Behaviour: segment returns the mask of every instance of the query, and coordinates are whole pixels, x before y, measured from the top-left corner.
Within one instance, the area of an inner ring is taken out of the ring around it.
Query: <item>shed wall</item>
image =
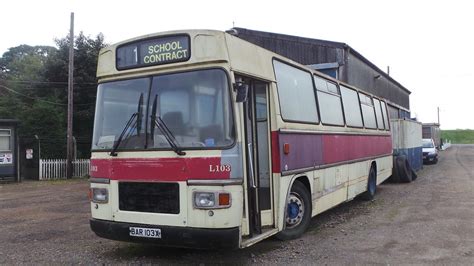
[[[364,62],[353,55],[349,55],[348,58],[347,64],[343,66],[346,70],[347,76],[347,80],[343,80],[343,81],[367,91],[368,92],[386,99],[403,107],[409,110],[409,94],[395,84],[391,82],[385,77]]]
[[[261,32],[256,33],[241,29],[238,29],[238,37],[293,60],[301,64],[307,65],[323,63],[332,63],[337,62],[340,64],[344,64],[344,50],[340,48],[334,47],[327,45],[320,45],[308,42],[305,38],[300,38],[296,37],[292,38],[288,38],[288,36],[282,36],[277,34]]]
[[[238,37],[247,41],[284,56],[304,65],[312,65],[330,63],[337,63],[339,66],[337,70],[337,78],[342,81],[385,99],[409,110],[409,92],[400,86],[384,73],[380,74],[380,69],[359,59],[354,53],[359,54],[355,51],[351,53],[351,48],[343,43],[320,40],[288,35],[267,32],[257,31],[241,28],[235,28]],[[409,113],[402,117],[409,117]],[[375,79],[376,75],[380,78]]]

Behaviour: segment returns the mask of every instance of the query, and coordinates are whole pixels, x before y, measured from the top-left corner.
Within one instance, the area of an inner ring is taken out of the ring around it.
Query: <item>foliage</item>
[[[97,88],[96,69],[97,71],[97,59],[99,51],[105,46],[104,42],[104,38],[102,34],[97,35],[94,39],[87,37],[81,32],[75,39],[74,66],[74,102],[73,133],[76,138],[78,147],[78,156],[82,158],[89,156],[92,139],[93,124],[95,109],[95,100]],[[49,81],[68,80],[69,43],[69,39],[66,37],[61,39],[57,39],[56,42],[58,49],[55,56],[46,62],[46,76]],[[63,90],[57,90],[58,93],[56,97],[62,99],[63,102],[67,102],[67,85],[63,85]]]
[[[21,118],[21,129],[20,134],[23,136],[27,136],[36,135],[40,137],[42,148],[41,153],[44,158],[66,158],[66,127],[67,127],[65,111],[62,106],[53,105],[46,102],[36,101],[26,109]],[[28,132],[24,130],[30,130]]]
[[[457,144],[474,144],[474,130],[465,129],[467,130],[456,129],[458,130],[442,130],[441,132],[441,136],[443,140],[448,140],[452,142],[450,143]]]
[[[19,131],[20,137],[27,138],[33,138],[35,134],[40,137],[42,145],[42,156],[47,157],[55,157],[59,154],[64,154],[66,142],[68,74],[69,48],[69,39],[67,37],[55,40],[57,47],[20,45],[11,48],[0,57],[0,118],[12,118],[20,120]],[[87,37],[81,32],[75,38],[74,51],[74,101],[73,132],[78,144],[78,157],[88,157],[91,144],[97,82],[95,75],[97,67],[97,59],[100,48],[105,47],[103,34],[100,34],[94,38]]]
[[[2,74],[1,78],[14,81],[16,80],[39,81],[43,80],[42,69],[44,66],[45,62],[51,54],[55,51],[55,47],[45,46],[37,46],[22,45],[11,48],[6,52],[3,55],[0,59],[0,71]]]

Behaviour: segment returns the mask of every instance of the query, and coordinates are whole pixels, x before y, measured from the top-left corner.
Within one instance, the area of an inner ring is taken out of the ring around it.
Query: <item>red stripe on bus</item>
[[[272,151],[273,173],[278,173],[282,171],[291,171],[300,169],[304,169],[331,164],[347,162],[366,158],[382,156],[392,153],[391,135],[358,135],[336,134],[321,134],[282,132],[272,132]],[[289,145],[289,153],[283,154],[283,144]]]
[[[323,135],[323,164],[329,164],[336,163],[364,158],[384,155],[392,153],[391,135],[381,136],[373,136],[351,135]]]
[[[272,172],[275,173],[279,173],[281,170],[280,158],[279,139],[279,133],[276,131],[272,131],[271,134],[271,144],[272,164]]]
[[[136,181],[140,180],[147,181],[185,181],[189,179],[230,179],[230,169],[221,166],[221,157],[201,157],[199,158],[165,158],[147,159],[143,158],[111,159],[91,159],[91,177],[100,178],[108,178],[112,180],[127,180]]]

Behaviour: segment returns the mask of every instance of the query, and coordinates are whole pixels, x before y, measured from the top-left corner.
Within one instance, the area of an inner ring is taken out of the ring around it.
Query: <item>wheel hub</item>
[[[288,228],[291,228],[296,226],[301,223],[302,219],[304,215],[304,204],[299,194],[292,192],[290,195],[288,200],[287,213],[286,223]]]

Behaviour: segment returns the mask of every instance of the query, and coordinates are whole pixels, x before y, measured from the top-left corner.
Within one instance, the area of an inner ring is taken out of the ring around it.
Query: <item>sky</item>
[[[232,26],[346,43],[384,71],[390,65],[390,75],[410,91],[410,107],[412,116],[425,123],[437,122],[437,108],[439,108],[441,129],[474,129],[474,113],[470,107],[474,105],[473,79],[474,75],[474,54],[472,50],[474,43],[473,27],[474,23],[474,2],[466,0],[437,1],[411,0],[365,0],[313,1],[247,0],[232,1],[190,0],[159,1],[137,0],[132,1],[108,0],[1,0],[0,55],[11,48],[22,44],[55,46],[54,39],[69,35],[70,13],[75,12],[75,33],[81,32],[93,38],[99,33],[104,33],[106,43],[114,43],[145,34],[178,29],[204,29],[229,30]]]

